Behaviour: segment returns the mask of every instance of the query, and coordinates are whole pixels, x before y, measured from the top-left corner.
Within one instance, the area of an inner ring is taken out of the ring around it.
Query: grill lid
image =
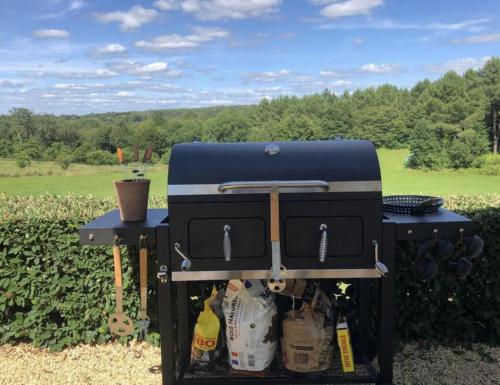
[[[232,182],[254,182],[265,185],[268,181],[307,181],[311,184],[325,182],[331,187],[328,191],[380,191],[380,171],[378,159],[374,146],[370,141],[354,140],[336,140],[332,141],[316,141],[259,143],[198,143],[174,145],[170,159],[169,172],[169,195],[178,195],[221,192],[220,185]],[[294,189],[292,182],[288,189]]]

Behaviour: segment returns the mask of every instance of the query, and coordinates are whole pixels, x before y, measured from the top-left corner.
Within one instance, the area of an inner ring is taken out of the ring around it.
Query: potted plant
[[[148,169],[150,165],[153,151],[153,147],[149,144],[145,150],[142,162],[142,165],[139,161],[139,151],[137,147],[134,147],[132,163],[129,170],[129,164],[121,147],[117,148],[117,152],[118,160],[122,167],[125,175],[125,179],[113,181],[120,213],[120,217],[122,221],[140,221],[146,219],[150,181],[146,177]]]

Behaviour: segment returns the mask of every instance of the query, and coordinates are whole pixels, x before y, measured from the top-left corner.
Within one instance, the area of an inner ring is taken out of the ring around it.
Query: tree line
[[[6,115],[0,115],[0,157],[17,158],[19,166],[29,164],[30,160],[54,160],[66,168],[70,163],[111,164],[116,162],[114,153],[117,147],[130,148],[135,145],[143,147],[152,142],[155,148],[155,160],[167,162],[171,148],[175,143],[189,142],[196,138],[202,141],[228,142],[241,141],[324,140],[337,137],[372,140],[379,147],[396,148],[409,147],[411,152],[407,162],[407,167],[422,168],[440,168],[444,167],[463,168],[477,165],[483,154],[489,151],[498,154],[500,98],[500,58],[492,58],[480,69],[467,71],[462,76],[450,71],[435,81],[423,80],[410,89],[387,85],[348,92],[338,95],[330,91],[299,97],[282,96],[272,100],[263,99],[259,105],[190,109],[156,110],[155,111],[56,116],[45,114],[38,115],[25,108],[14,108]]]

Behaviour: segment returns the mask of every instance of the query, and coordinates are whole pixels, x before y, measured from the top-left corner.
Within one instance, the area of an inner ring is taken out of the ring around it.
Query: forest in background
[[[500,58],[491,58],[481,69],[468,71],[461,75],[450,71],[436,81],[422,80],[409,90],[387,85],[337,95],[328,90],[303,97],[284,96],[271,100],[263,99],[258,105],[116,113],[94,114],[79,116],[36,114],[22,107],[12,109],[8,115],[0,115],[0,157],[16,159],[19,167],[27,167],[32,160],[54,160],[66,169],[71,163],[102,164],[116,164],[116,147],[130,149],[134,144],[143,147],[150,143],[154,144],[155,152],[154,160],[167,162],[174,143],[189,142],[196,138],[202,141],[220,142],[298,140],[322,140],[336,137],[371,140],[379,147],[394,148],[409,147],[411,151],[405,165],[414,168],[463,168],[480,166],[486,152],[498,153],[500,98]],[[495,165],[500,169],[499,157],[495,156]]]

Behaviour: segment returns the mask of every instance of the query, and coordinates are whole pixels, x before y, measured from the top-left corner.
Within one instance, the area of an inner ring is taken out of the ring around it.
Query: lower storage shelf
[[[230,373],[227,363],[222,363],[216,364],[214,368],[209,369],[199,366],[190,367],[180,371],[178,374],[178,384],[203,385],[217,385],[242,384],[249,385],[251,384],[260,385],[268,383],[277,384],[347,384],[355,383],[358,384],[367,384],[376,382],[377,376],[377,372],[375,368],[376,361],[369,362],[362,357],[355,357],[355,372],[344,373],[337,353],[332,359],[332,363],[329,369],[325,371],[314,373],[299,373],[288,371],[281,362],[274,362],[264,376],[244,376]]]

